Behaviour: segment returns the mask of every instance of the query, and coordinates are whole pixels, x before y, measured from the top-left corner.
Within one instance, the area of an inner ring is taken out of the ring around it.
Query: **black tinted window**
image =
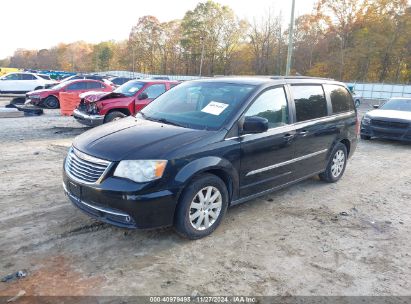
[[[264,118],[268,120],[269,124],[269,128],[277,127],[288,123],[288,109],[287,102],[285,94],[283,87],[279,88],[270,89],[264,92],[258,97],[247,111],[245,116],[256,116]]]
[[[326,85],[325,87],[327,91],[330,95],[332,106],[333,113],[339,113],[354,110],[354,107],[353,102],[350,93],[344,87],[336,85]]]
[[[291,87],[295,103],[296,111],[296,116],[297,122],[309,120],[322,117],[327,116],[327,103],[325,97],[324,92],[321,85],[296,85]]]

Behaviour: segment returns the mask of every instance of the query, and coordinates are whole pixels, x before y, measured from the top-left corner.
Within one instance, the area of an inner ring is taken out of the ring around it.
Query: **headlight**
[[[90,103],[88,106],[88,113],[94,114],[98,113],[98,111],[97,107],[95,103]]]
[[[126,178],[132,180],[136,182],[146,182],[158,179],[162,177],[165,168],[168,160],[122,160],[118,165],[114,173],[114,176]]]
[[[367,125],[370,124],[371,120],[372,119],[368,116],[364,116],[362,120],[362,123]]]

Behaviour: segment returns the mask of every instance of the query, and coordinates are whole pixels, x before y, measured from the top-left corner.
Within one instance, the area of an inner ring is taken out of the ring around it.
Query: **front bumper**
[[[169,190],[162,190],[149,193],[143,190],[145,185],[135,183],[124,179],[108,177],[99,184],[88,185],[77,182],[72,179],[63,170],[63,184],[64,192],[75,206],[88,215],[100,221],[116,226],[124,228],[141,228],[141,229],[171,226],[173,222],[177,199],[177,193]]]
[[[26,96],[26,99],[24,103],[26,105],[30,104],[38,106],[42,105],[42,100],[37,98],[35,99],[31,98],[27,98]]]
[[[102,125],[104,122],[104,115],[93,115],[82,112],[80,110],[76,109],[73,111],[73,115],[76,120],[82,124],[89,126],[95,126]]]
[[[388,127],[374,126],[370,123],[371,124],[367,124],[361,123],[361,125],[360,134],[364,136],[376,137],[379,138],[395,140],[402,141],[411,141],[411,127],[405,128],[398,128]]]

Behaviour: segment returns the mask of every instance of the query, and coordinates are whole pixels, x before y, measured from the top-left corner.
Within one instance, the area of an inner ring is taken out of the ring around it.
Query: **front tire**
[[[118,111],[113,111],[106,115],[105,120],[104,118],[104,123],[108,123],[109,122],[118,120],[127,116],[123,113]]]
[[[343,175],[345,170],[348,157],[347,149],[345,145],[341,143],[337,143],[334,147],[331,153],[329,162],[328,163],[326,169],[323,173],[319,174],[320,179],[326,182],[331,183],[337,182]]]
[[[60,107],[59,100],[54,96],[50,96],[46,98],[43,103],[48,109],[58,109]]]
[[[223,181],[217,176],[210,174],[205,174],[196,178],[190,183],[181,196],[175,213],[174,228],[181,236],[192,240],[204,237],[212,233],[219,225],[226,212],[228,204],[228,191]]]
[[[363,140],[370,140],[371,138],[371,136],[365,135],[360,135],[360,138]]]

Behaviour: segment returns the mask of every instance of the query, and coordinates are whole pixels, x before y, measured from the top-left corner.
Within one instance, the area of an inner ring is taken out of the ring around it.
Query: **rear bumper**
[[[361,124],[360,134],[364,136],[376,137],[379,138],[395,140],[404,141],[411,141],[411,128],[387,128],[374,126],[370,124],[366,124],[362,123]]]
[[[104,123],[104,115],[92,115],[82,112],[77,109],[76,108],[73,112],[73,115],[76,120],[82,124],[89,126],[96,126],[100,125]]]
[[[63,185],[64,191],[72,203],[84,213],[100,221],[116,226],[124,228],[138,228],[142,229],[163,227],[173,225],[174,213],[176,206],[177,196],[173,191],[163,190],[149,193],[139,190],[140,185],[127,180],[116,178],[108,178],[98,185],[85,185],[71,179],[64,171],[63,176]]]

